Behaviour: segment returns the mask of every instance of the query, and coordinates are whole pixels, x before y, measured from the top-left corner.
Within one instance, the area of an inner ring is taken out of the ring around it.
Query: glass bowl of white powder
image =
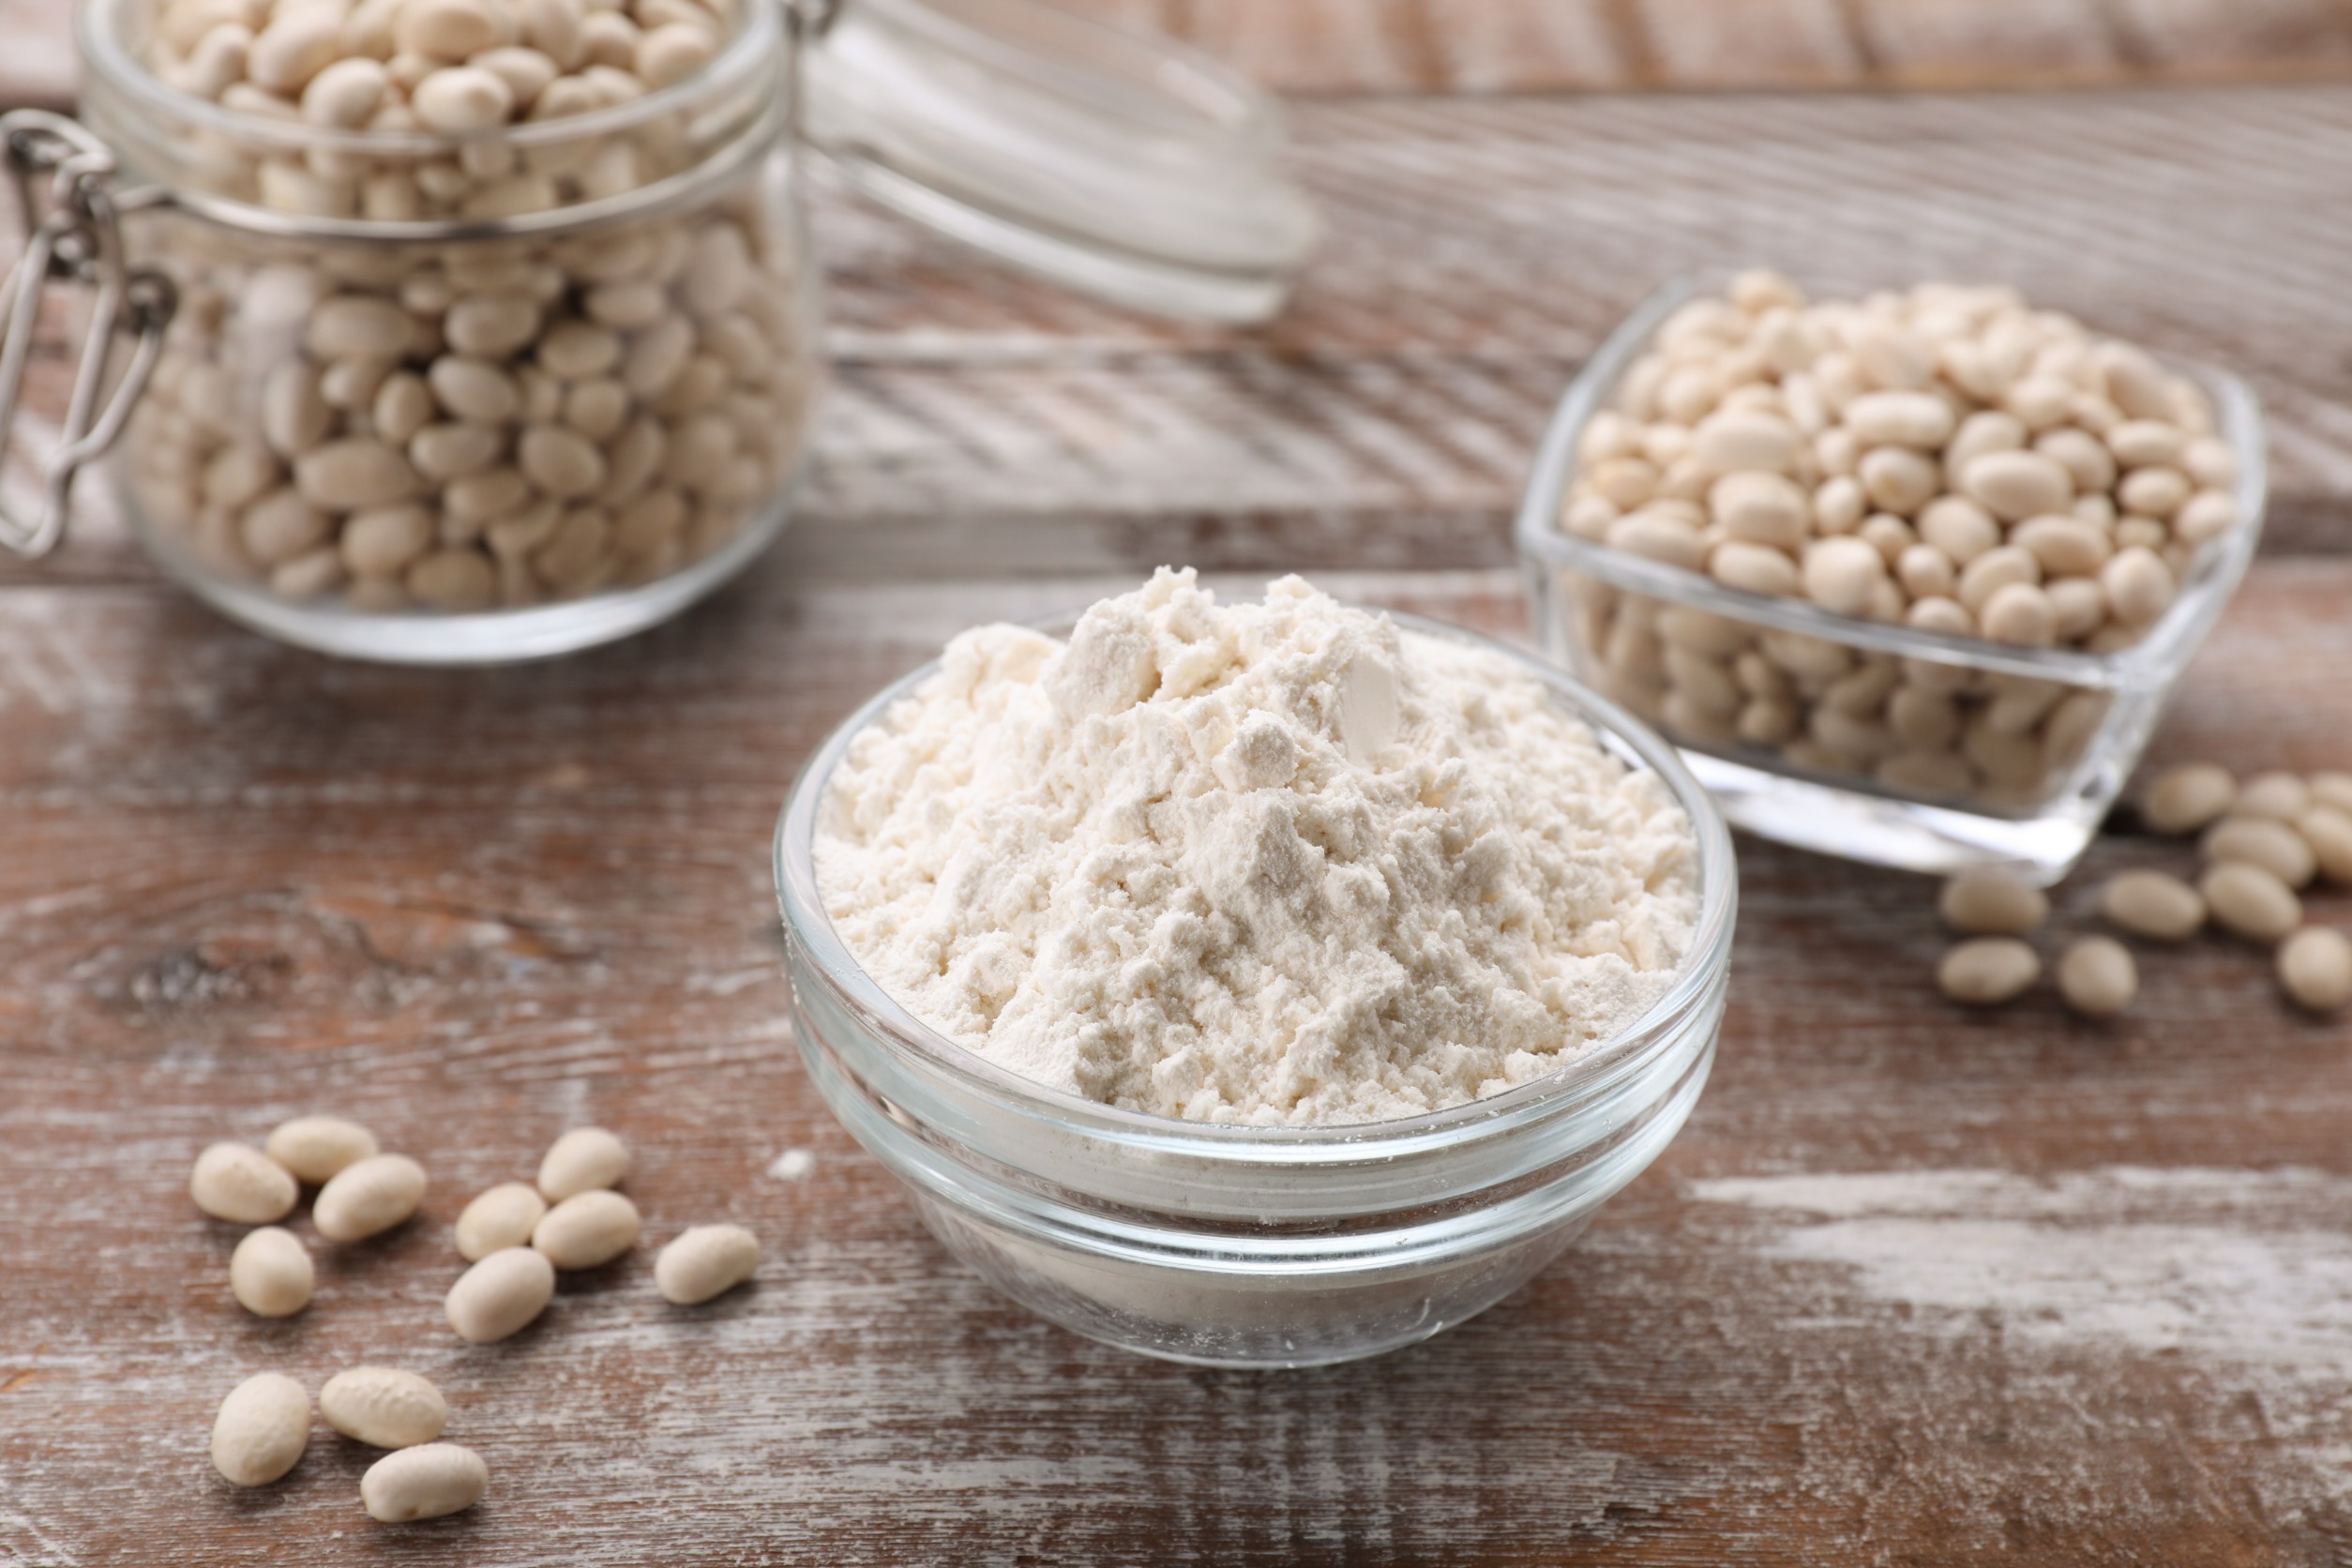
[[[902,1181],[925,1222],[955,1254],[1030,1309],[1084,1334],[1144,1353],[1208,1365],[1297,1366],[1361,1358],[1418,1341],[1492,1305],[1558,1255],[1680,1130],[1706,1081],[1724,1012],[1737,881],[1726,823],[1673,748],[1621,709],[1530,655],[1447,626],[1341,607],[1292,578],[1250,604],[1218,605],[1184,573],[1167,573],[1058,628],[981,627],[852,714],[809,760],[783,809],[775,852],[797,1036],[813,1081],[847,1129]]]

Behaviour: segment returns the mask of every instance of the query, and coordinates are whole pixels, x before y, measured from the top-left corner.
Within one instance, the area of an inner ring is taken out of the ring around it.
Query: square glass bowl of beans
[[[2162,360],[2000,288],[1932,283],[1854,301],[1813,302],[1779,275],[1752,271],[1716,291],[1681,282],[1651,298],[1610,337],[1568,390],[1550,423],[1515,527],[1538,634],[1551,657],[1662,730],[1735,823],[1768,837],[1859,860],[1936,872],[2001,865],[2036,882],[2055,882],[2078,858],[2131,773],[2176,683],[2241,579],[2259,535],[2266,490],[2261,414],[2245,385],[2221,371]]]

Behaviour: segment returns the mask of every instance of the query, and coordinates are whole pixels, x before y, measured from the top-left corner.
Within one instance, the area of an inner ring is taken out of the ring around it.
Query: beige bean
[[[630,1163],[626,1146],[616,1135],[602,1127],[591,1126],[570,1129],[552,1143],[542,1157],[536,1178],[539,1192],[551,1202],[558,1202],[584,1192],[615,1187],[626,1178]]]
[[[643,34],[627,17],[617,10],[600,10],[591,8],[581,20],[582,53],[588,64],[582,74],[598,68],[626,71],[632,66]]]
[[[507,46],[490,49],[469,58],[466,63],[475,68],[489,71],[505,83],[514,106],[526,112],[559,73],[557,66],[547,54],[535,48]]]
[[[415,1160],[397,1154],[378,1154],[353,1163],[324,1184],[314,1201],[311,1219],[321,1236],[330,1241],[351,1242],[377,1235],[406,1221],[420,1205],[427,1187],[426,1172]]]
[[[384,67],[373,59],[355,57],[337,60],[318,71],[303,90],[300,100],[303,116],[311,123],[332,128],[346,128],[363,126],[377,110],[388,83]]]
[[[366,1127],[339,1116],[312,1115],[281,1122],[268,1136],[264,1149],[270,1158],[303,1182],[323,1184],[349,1166],[379,1153],[376,1138]]]
[[[2260,865],[2233,859],[2209,867],[2198,885],[2214,921],[2234,933],[2252,941],[2271,943],[2283,940],[2302,922],[2301,902],[2286,882]]]
[[[2018,547],[2004,545],[1982,553],[1966,564],[1961,572],[1958,597],[1962,605],[1981,620],[1992,597],[2004,588],[2020,584],[2039,586],[2042,575],[2039,564],[2031,554]]]
[[[2116,501],[2125,511],[2159,519],[2168,518],[2188,502],[2194,489],[2186,475],[2172,468],[2140,469],[2126,475],[2116,489]]]
[[[1936,353],[1926,340],[1901,324],[1881,319],[1866,322],[1851,339],[1854,356],[1870,384],[1884,389],[1905,390],[1926,387],[1936,371]]]
[[[279,563],[271,569],[268,580],[270,591],[280,597],[292,599],[309,598],[328,593],[342,582],[345,570],[333,545],[324,545],[308,552]]]
[[[413,436],[406,448],[410,463],[429,481],[438,483],[478,473],[493,465],[504,454],[507,437],[502,430],[490,426],[441,421],[422,428]]]
[[[2297,829],[2312,851],[2321,874],[2331,882],[2342,884],[2352,883],[2352,814],[2327,805],[2313,805],[2297,818]]]
[[[641,1229],[636,1208],[626,1196],[604,1188],[580,1192],[555,1203],[535,1228],[531,1245],[558,1270],[574,1271],[598,1267],[617,1258],[632,1245]]]
[[[657,1257],[655,1274],[657,1289],[665,1299],[680,1306],[703,1304],[751,1278],[760,1258],[759,1244],[749,1231],[733,1224],[693,1227],[669,1243]]]
[[[475,550],[449,547],[426,555],[409,566],[403,579],[408,592],[422,603],[451,613],[486,611],[496,603],[496,572],[490,561]]]
[[[1587,480],[1593,491],[1622,510],[1636,508],[1658,495],[1660,475],[1657,467],[1642,458],[1609,459],[1595,466]],[[683,329],[690,337],[692,329],[681,321],[664,320],[657,329],[662,336],[645,335],[639,341],[656,340],[665,345],[675,338],[672,328]],[[677,363],[670,377],[682,369],[692,350],[690,340],[679,351]]]
[[[460,1337],[478,1345],[506,1339],[537,1319],[553,1298],[556,1271],[544,1256],[531,1247],[519,1245],[493,1251],[472,1265],[451,1288],[445,1304],[446,1319]]]
[[[2062,643],[2075,642],[2092,634],[2107,622],[2107,607],[2104,590],[2095,577],[2067,577],[2045,582],[2044,590],[2050,596],[2057,618],[2058,639]]]
[[[2040,973],[2040,960],[2030,946],[2013,937],[1987,936],[1962,942],[1948,951],[1937,968],[1937,983],[1948,997],[1968,1005],[1995,1005],[2011,1001],[2029,988]]]
[[[560,71],[573,71],[583,62],[584,54],[580,34],[581,11],[577,0],[519,0],[518,10],[523,42],[547,56]]]
[[[413,328],[411,316],[393,300],[368,295],[340,294],[322,301],[309,317],[304,336],[305,346],[312,355],[322,360],[353,358],[387,361],[399,358],[410,345]]]
[[[655,27],[640,39],[631,61],[635,73],[653,88],[662,88],[685,80],[705,67],[716,53],[716,40],[708,30],[680,22]]]
[[[2047,430],[2034,440],[2035,450],[2060,462],[2068,471],[2078,492],[2103,494],[2112,489],[2118,474],[2115,458],[2105,444],[2088,431],[2068,428]]]
[[[461,354],[486,360],[498,360],[533,341],[538,334],[541,316],[540,306],[527,294],[501,292],[463,294],[449,306],[443,327],[449,346]]]
[[[232,22],[216,24],[204,35],[176,71],[170,73],[167,79],[182,90],[201,98],[216,98],[244,77],[254,34],[245,25]]]
[[[370,406],[370,419],[377,436],[386,442],[402,445],[435,415],[435,400],[425,379],[406,370],[398,370],[387,376],[376,393]]]
[[[279,488],[251,504],[239,518],[238,536],[248,555],[259,564],[273,565],[296,558],[315,549],[331,529],[331,519],[293,488]]]
[[[2352,1002],[2352,942],[2341,932],[2330,927],[2310,927],[2296,931],[2283,942],[2277,954],[2276,966],[2281,984],[2293,1003],[2307,1011],[2323,1014],[2337,1012]]]
[[[534,497],[528,482],[519,471],[511,467],[503,467],[467,475],[451,481],[443,490],[442,499],[445,519],[475,526],[525,508]]]
[[[622,341],[613,331],[585,321],[568,320],[551,325],[539,339],[535,356],[540,367],[560,381],[577,381],[604,376],[621,362]]]
[[[296,7],[278,16],[254,38],[247,53],[245,73],[248,81],[261,90],[291,98],[334,56],[341,20],[332,8],[321,6]]]
[[[2172,603],[2177,589],[2171,570],[2156,552],[2142,546],[2122,549],[2099,573],[2114,618],[2126,627],[2142,627],[2155,621]]]
[[[427,381],[442,407],[457,418],[479,425],[494,425],[512,418],[520,407],[520,395],[512,377],[498,366],[488,361],[459,354],[445,354],[436,359],[427,372]]]
[[[2220,537],[2234,526],[2237,519],[2236,502],[2228,491],[2207,489],[2196,493],[2173,516],[2172,531],[2176,538],[2192,546],[2201,546]]]
[[[406,0],[400,9],[394,38],[399,51],[455,62],[515,41],[515,32],[502,5],[482,4],[480,0]]]
[[[430,546],[435,531],[433,516],[421,506],[413,504],[369,509],[354,514],[346,521],[338,543],[345,565],[355,576],[382,579],[397,576]]]
[[[2106,533],[2092,523],[2069,514],[2052,514],[2028,520],[2010,534],[2010,542],[2034,555],[2046,577],[2094,576],[2113,553]]]
[[[2066,948],[2057,969],[2058,985],[2066,1005],[2076,1014],[2094,1018],[2113,1018],[2128,1008],[2136,996],[2139,976],[2130,950],[2109,937],[2093,936],[2077,939]]]
[[[541,92],[532,105],[529,116],[533,121],[543,121],[593,113],[604,107],[602,96],[579,75],[560,76]]]
[[[1961,490],[1999,520],[2014,523],[2038,515],[2063,511],[2073,496],[2073,480],[2066,467],[2055,459],[2039,452],[2005,451],[1983,454],[1971,460],[1960,475]]]
[[[750,290],[756,272],[746,235],[734,223],[722,221],[706,225],[693,235],[687,261],[680,281],[680,298],[696,317],[715,317],[734,309]]]
[[[283,475],[282,465],[264,447],[240,445],[224,447],[207,462],[202,479],[202,496],[205,505],[228,510],[237,509],[270,490]]]
[[[1885,512],[1907,517],[1917,512],[1937,495],[1942,485],[1941,470],[1936,460],[1918,451],[1904,447],[1881,446],[1864,453],[1858,465],[1857,475],[1871,503]]]
[[[1886,565],[1878,550],[1860,538],[1846,536],[1817,540],[1806,550],[1802,567],[1805,592],[1815,602],[1837,614],[1862,615],[1872,603],[1877,588],[1886,580]]]
[[[421,489],[416,475],[405,458],[373,438],[356,437],[330,442],[302,454],[294,463],[295,486],[304,499],[324,509],[337,511],[383,506],[407,499]]]
[[[1983,635],[1993,641],[2026,647],[2050,647],[2057,641],[2057,611],[2049,597],[2038,585],[2017,582],[1998,587],[1983,603],[1979,618]]]
[[[2200,851],[2209,861],[2221,862],[2240,861],[2261,866],[2294,889],[2310,883],[2316,872],[2316,858],[2310,845],[2294,827],[2272,820],[2232,816],[2211,825],[2200,842]]]
[[[211,1435],[210,1455],[217,1471],[234,1485],[261,1486],[281,1478],[295,1466],[308,1445],[310,1400],[300,1383],[279,1373],[261,1373],[245,1380],[225,1397],[219,1409]]]
[[[2294,774],[2275,770],[2255,775],[2244,781],[2229,809],[2233,816],[2266,819],[2292,823],[2313,804],[2309,784]]]
[[[294,1177],[250,1145],[218,1141],[203,1151],[193,1166],[188,1193],[201,1210],[215,1218],[248,1225],[271,1225],[293,1211],[299,1194]]]
[[[2197,890],[2179,879],[2161,871],[2141,869],[2120,872],[2104,883],[2100,897],[2100,911],[2107,920],[2133,934],[2160,942],[2184,941],[2204,927],[2208,912],[2205,901]]]
[[[1966,934],[2021,936],[2039,928],[2049,916],[2049,900],[2043,892],[2004,870],[1982,867],[1962,872],[1945,882],[1938,898],[1938,912],[1948,927]]]
[[[1987,510],[1966,496],[1945,495],[1930,503],[1920,513],[1918,530],[1922,538],[1940,550],[1961,568],[2002,543],[2002,529]]]
[[[1787,596],[1799,594],[1803,586],[1798,565],[1785,552],[1763,545],[1732,538],[1717,546],[1710,555],[1709,569],[1715,580],[1729,587],[1756,594]]]
[[[455,1227],[455,1244],[460,1256],[472,1263],[504,1248],[528,1246],[533,1230],[550,1207],[535,1188],[525,1183],[506,1183],[491,1188],[475,1198],[460,1214]]]
[[[1940,454],[1947,474],[1956,472],[1976,456],[1989,452],[2020,449],[2026,445],[2028,433],[2021,422],[2008,413],[1995,409],[1979,411],[1963,420]]]
[[[410,97],[410,110],[425,128],[450,135],[477,131],[505,123],[513,110],[513,94],[502,76],[477,68],[461,66],[436,70],[418,84]]]
[[[1958,571],[1952,561],[1937,547],[1923,542],[1905,547],[1895,562],[1895,577],[1911,598],[1952,597],[1957,592]]]
[[[395,368],[394,362],[387,360],[346,360],[330,363],[322,372],[319,383],[323,399],[331,408],[348,411],[368,409]]]
[[[1808,531],[1810,503],[1804,492],[1782,475],[1757,472],[1732,473],[1716,481],[1709,491],[1708,504],[1712,519],[1729,537],[1793,550],[1800,546]]]
[[[321,1414],[333,1429],[344,1436],[378,1448],[401,1450],[434,1441],[445,1428],[449,1412],[445,1397],[430,1380],[415,1373],[386,1366],[358,1366],[337,1374],[323,1385],[318,1400]]]
[[[2117,463],[2128,468],[2170,467],[2180,462],[2187,444],[2184,432],[2176,426],[2164,420],[2133,419],[2116,426],[2105,433],[2103,444]]]
[[[2158,834],[2177,836],[2196,832],[2230,811],[2239,793],[2236,780],[2227,770],[2212,763],[2191,763],[2175,766],[2158,776],[2148,788],[2141,803],[2141,817]]]
[[[563,421],[594,443],[612,439],[627,419],[631,403],[627,394],[616,379],[601,378],[572,384],[565,391],[562,415]]]
[[[432,1442],[396,1451],[377,1461],[364,1474],[361,1481],[362,1504],[371,1518],[387,1523],[401,1523],[439,1517],[461,1512],[478,1502],[489,1485],[487,1466],[475,1453],[456,1444]]]
[[[1899,445],[1935,452],[1952,435],[1956,424],[1952,409],[1943,399],[1927,392],[1893,391],[1868,393],[1848,403],[1842,412],[1842,421],[1865,445]]]
[[[282,1318],[299,1312],[310,1303],[314,1288],[314,1269],[307,1252],[293,1233],[273,1225],[249,1231],[233,1251],[230,1263],[230,1279],[233,1297],[249,1311],[263,1318]]]
[[[576,431],[558,425],[535,425],[524,428],[518,446],[519,461],[523,473],[543,493],[561,499],[579,497],[596,490],[605,478],[607,465],[595,445]]]

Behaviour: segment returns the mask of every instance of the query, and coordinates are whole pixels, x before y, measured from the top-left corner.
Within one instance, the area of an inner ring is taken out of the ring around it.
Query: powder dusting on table
[[[1187,572],[1162,569],[1145,587],[1091,609],[1065,641],[1011,626],[982,626],[952,641],[938,672],[853,741],[826,791],[815,847],[821,894],[837,928],[866,971],[919,1018],[993,1063],[1111,1106],[1207,1122],[1308,1125],[1389,1120],[1466,1103],[1547,1074],[1621,1031],[1665,995],[1692,940],[1698,904],[1696,835],[1657,777],[1628,769],[1505,655],[1402,629],[1385,616],[1343,606],[1293,576],[1270,584],[1262,601],[1222,605]]]

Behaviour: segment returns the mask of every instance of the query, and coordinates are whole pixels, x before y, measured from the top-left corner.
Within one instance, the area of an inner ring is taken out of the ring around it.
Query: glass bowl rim
[[[1612,1088],[1625,1066],[1679,1043],[1695,1049],[1686,1026],[1726,978],[1737,907],[1737,867],[1728,827],[1716,806],[1671,745],[1632,715],[1534,654],[1470,629],[1401,611],[1364,607],[1390,617],[1402,629],[1500,653],[1540,683],[1615,756],[1657,774],[1692,824],[1697,847],[1700,910],[1691,941],[1666,993],[1616,1034],[1540,1078],[1461,1106],[1386,1121],[1308,1127],[1244,1125],[1196,1122],[1108,1106],[1043,1085],[988,1062],[915,1018],[861,968],[827,917],[817,891],[813,850],[817,815],[830,778],[853,739],[941,668],[938,656],[888,684],[842,720],[807,758],[785,800],[773,839],[773,867],[784,932],[830,983],[847,993],[867,1019],[881,1025],[893,1054],[1005,1106],[1044,1121],[1128,1145],[1199,1157],[1289,1165],[1393,1157],[1502,1132],[1572,1109],[1580,1096]],[[1074,614],[1032,624],[1034,630],[1067,632]]]
[[[1626,591],[1691,605],[1756,625],[1907,657],[2105,689],[2160,685],[2186,666],[2224,609],[2258,547],[2267,508],[2268,471],[2264,419],[2258,398],[2242,379],[2216,366],[2159,354],[2164,364],[2200,382],[2216,401],[2217,434],[2229,443],[2239,470],[2233,490],[2240,520],[2193,565],[2173,603],[2140,641],[2112,653],[2020,647],[1833,613],[1800,596],[1763,595],[1726,587],[1705,574],[1646,558],[1570,534],[1560,522],[1570,477],[1577,469],[1576,443],[1632,363],[1677,308],[1695,297],[1711,275],[1685,274],[1655,289],[1619,323],[1571,379],[1547,423],[1513,521],[1513,547],[1529,572],[1565,566]]]

